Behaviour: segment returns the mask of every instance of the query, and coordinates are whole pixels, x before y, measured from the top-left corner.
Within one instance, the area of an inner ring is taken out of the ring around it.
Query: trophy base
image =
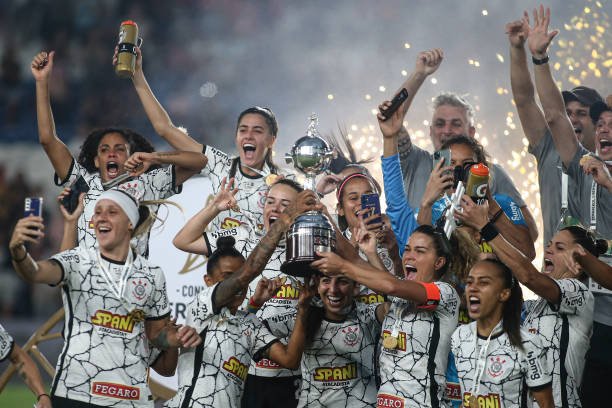
[[[284,262],[279,269],[285,274],[296,277],[309,277],[315,274],[321,274],[318,270],[311,267],[310,264],[317,258],[313,257],[302,257]]]

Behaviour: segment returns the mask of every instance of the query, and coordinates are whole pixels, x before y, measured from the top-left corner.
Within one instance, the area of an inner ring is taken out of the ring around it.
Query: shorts
[[[241,403],[241,408],[271,408],[282,407],[293,408],[297,407],[298,400],[301,387],[301,376],[279,377],[269,377],[255,376],[248,374]]]

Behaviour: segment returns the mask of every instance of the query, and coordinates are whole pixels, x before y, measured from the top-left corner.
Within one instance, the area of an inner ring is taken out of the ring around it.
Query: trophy
[[[309,211],[298,216],[286,234],[286,260],[281,267],[281,271],[292,276],[303,277],[310,276],[314,271],[309,264],[316,259],[316,252],[334,251],[336,242],[335,232],[331,222],[325,215],[318,211]],[[319,134],[317,127],[318,119],[314,112],[310,117],[310,122],[305,136],[298,139],[292,147],[290,153],[285,156],[286,163],[293,165],[297,170],[305,175],[304,188],[315,191],[315,175],[325,172],[328,168],[334,155],[333,149]]]

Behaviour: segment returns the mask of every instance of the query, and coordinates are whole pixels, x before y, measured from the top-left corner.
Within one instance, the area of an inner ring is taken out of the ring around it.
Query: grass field
[[[17,385],[9,384],[0,394],[0,407],[5,408],[32,408],[36,400],[35,396],[31,392],[25,385]]]

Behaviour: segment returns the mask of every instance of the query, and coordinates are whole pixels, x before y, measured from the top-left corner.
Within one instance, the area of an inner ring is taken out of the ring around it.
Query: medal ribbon
[[[120,276],[119,288],[115,283],[111,273],[106,267],[103,262],[101,256],[99,249],[97,255],[98,264],[102,273],[104,279],[108,285],[111,291],[117,298],[123,306],[125,306],[130,312],[130,309],[124,300],[122,296],[125,289],[126,284],[133,265],[133,255],[130,249],[127,257]]]
[[[480,384],[483,375],[486,367],[486,362],[488,350],[490,343],[492,335],[497,332],[499,327],[501,327],[502,321],[500,321],[491,332],[487,338],[485,345],[479,349],[478,356],[476,363],[476,372],[474,377],[474,381],[471,388],[471,393],[472,397],[477,397],[479,392]],[[477,323],[475,326],[475,332],[474,353],[478,348],[478,338]]]

